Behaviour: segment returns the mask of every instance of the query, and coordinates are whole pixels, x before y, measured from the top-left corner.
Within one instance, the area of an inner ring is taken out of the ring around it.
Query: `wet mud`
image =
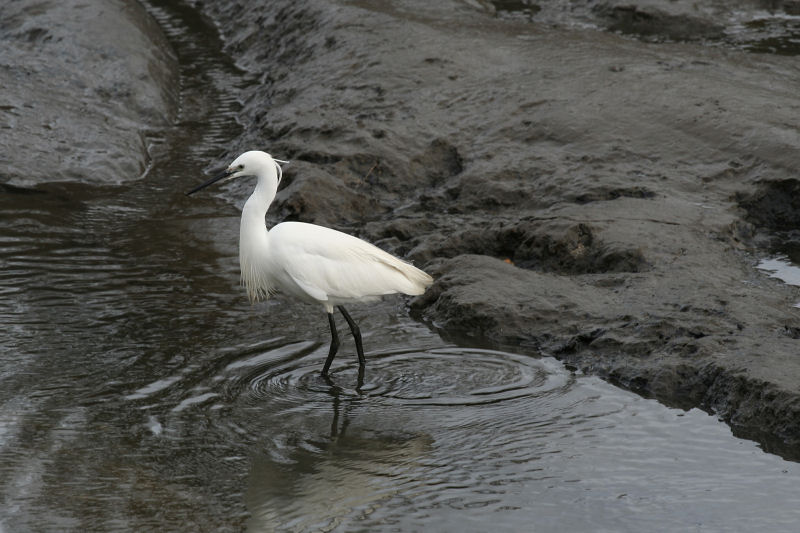
[[[141,177],[150,163],[148,133],[171,124],[177,116],[179,82],[176,59],[156,21],[138,3],[121,0],[90,0],[77,6],[69,3],[4,2],[0,9],[0,42],[4,43],[0,60],[3,94],[0,104],[0,151],[3,155],[0,170],[0,183],[21,187],[57,182],[79,182],[100,185],[130,182]]]
[[[797,465],[760,451],[697,406],[726,421],[735,432],[786,458],[799,460],[800,290],[786,274],[800,259],[796,39],[796,3],[581,2],[559,3],[461,1],[443,2],[272,2],[269,8],[243,0],[194,2],[93,0],[76,6],[25,1],[0,6],[3,82],[0,177],[0,438],[0,529],[25,531],[355,529],[385,530],[459,527],[466,531],[531,526],[554,530],[765,529],[792,531],[796,524]],[[352,390],[358,368],[345,343],[328,382],[318,377],[329,339],[325,318],[303,305],[279,298],[251,307],[237,283],[236,236],[240,206],[252,184],[236,181],[188,200],[183,193],[241,151],[257,147],[291,161],[268,219],[320,222],[366,238],[434,273],[437,281],[424,296],[352,310],[363,330],[369,370],[361,391]]]
[[[219,1],[193,5],[219,27],[225,47],[249,83],[233,82],[238,103],[228,118],[242,126],[216,153],[206,146],[201,155],[223,162],[244,149],[260,148],[292,161],[268,221],[299,220],[323,223],[357,234],[428,269],[438,279],[428,294],[411,302],[412,314],[446,336],[556,357],[577,368],[674,406],[707,408],[771,450],[797,459],[800,440],[800,381],[798,291],[755,269],[760,256],[797,227],[798,104],[796,90],[800,69],[792,55],[794,3],[743,3],[735,9],[717,5],[689,13],[680,1],[665,12],[646,3],[608,3],[569,15],[523,3],[525,11],[501,2],[276,2],[268,9],[242,1]],[[2,39],[12,45],[4,54],[8,100],[1,109],[5,124],[3,193],[23,194],[46,182],[97,180],[105,185],[146,178],[152,150],[159,151],[161,129],[178,117],[175,60],[154,25],[159,9],[104,9],[99,1],[86,7],[137,31],[54,34],[52,20],[68,17],[55,6],[22,20],[12,4],[3,7]],[[235,182],[217,195],[244,199],[250,184]],[[32,94],[53,107],[34,114],[25,99]],[[37,77],[64,74],[64,84],[36,83]],[[770,29],[780,19],[789,38]],[[79,41],[84,38],[102,39],[94,49]],[[36,141],[35,166],[25,145]],[[224,91],[224,72],[211,86]],[[734,12],[756,13],[744,23]],[[29,64],[31,46],[43,51]]]
[[[785,21],[785,51],[793,40],[792,7],[743,3],[734,7],[711,3],[701,10],[677,2],[666,12],[650,3],[603,4],[567,15],[527,4],[456,2],[430,4],[410,2],[277,3],[268,12],[241,2],[207,2],[202,8],[220,25],[229,50],[244,69],[260,76],[261,83],[246,91],[243,115],[247,127],[227,156],[247,147],[262,147],[293,161],[273,217],[326,223],[358,234],[433,271],[438,280],[428,294],[412,302],[412,313],[447,335],[553,355],[574,366],[674,406],[701,406],[727,420],[737,431],[760,438],[769,448],[795,457],[800,438],[800,360],[797,355],[798,290],[770,279],[754,268],[772,230],[793,227],[798,212],[793,192],[799,160],[796,87],[800,72],[795,58],[748,52],[760,37],[745,31],[771,15]]]

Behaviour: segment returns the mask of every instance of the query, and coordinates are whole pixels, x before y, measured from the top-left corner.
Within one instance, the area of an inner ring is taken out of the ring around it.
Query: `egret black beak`
[[[196,187],[186,193],[187,196],[191,195],[196,192],[219,181],[232,175],[236,170],[229,168],[224,171]]]

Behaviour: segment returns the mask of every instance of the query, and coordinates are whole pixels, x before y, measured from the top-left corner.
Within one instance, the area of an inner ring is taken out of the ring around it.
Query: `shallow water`
[[[770,277],[774,277],[790,285],[800,286],[800,268],[786,256],[779,255],[768,259],[763,259],[757,264],[757,268],[770,273]]]
[[[238,282],[236,255],[238,211],[217,192],[188,200],[181,193],[201,180],[205,165],[215,165],[221,148],[238,133],[236,88],[249,82],[220,52],[213,28],[189,10],[154,2],[148,8],[167,31],[183,64],[182,121],[176,128],[150,134],[154,164],[140,182],[122,187],[55,185],[33,191],[6,187],[0,195],[0,319],[4,325],[0,352],[0,531],[231,531],[313,530],[416,531],[753,531],[795,531],[799,518],[800,468],[731,435],[729,428],[704,412],[671,409],[613,387],[596,378],[573,374],[553,359],[454,345],[408,317],[401,299],[351,310],[363,331],[368,363],[365,381],[358,391],[352,340],[345,335],[329,381],[318,376],[328,348],[327,321],[319,310],[278,300],[250,307]]]
[[[778,279],[789,285],[800,286],[800,247],[797,243],[796,238],[791,232],[777,233],[775,240],[777,245],[773,247],[771,257],[762,258],[755,266],[766,273],[771,277]],[[800,307],[800,302],[796,302],[793,307]]]
[[[704,412],[675,410],[613,387],[596,378],[571,373],[555,360],[447,344],[424,326],[403,317],[403,307],[392,301],[353,313],[364,329],[368,363],[365,384],[356,392],[357,367],[351,342],[346,342],[328,381],[317,374],[326,355],[325,320],[301,307],[277,303],[251,308],[236,306],[212,328],[190,317],[172,329],[185,347],[146,342],[128,358],[97,353],[84,364],[84,375],[74,365],[77,356],[63,353],[50,372],[39,369],[26,392],[4,398],[2,470],[6,530],[85,529],[252,530],[404,530],[519,531],[532,525],[543,531],[697,530],[710,531],[792,530],[800,515],[794,503],[800,496],[800,468],[731,435],[729,428]],[[66,367],[71,383],[45,383]]]

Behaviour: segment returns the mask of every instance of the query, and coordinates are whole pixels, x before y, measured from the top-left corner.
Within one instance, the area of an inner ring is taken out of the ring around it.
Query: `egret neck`
[[[250,301],[255,302],[263,297],[267,297],[273,285],[264,266],[269,263],[269,236],[265,220],[265,215],[277,192],[278,178],[276,166],[261,169],[257,176],[258,180],[255,190],[244,205],[241,219],[240,232],[240,259],[241,279],[247,290]]]

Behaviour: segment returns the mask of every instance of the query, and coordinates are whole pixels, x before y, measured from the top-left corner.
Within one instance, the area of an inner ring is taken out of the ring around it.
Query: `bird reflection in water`
[[[380,410],[358,410],[363,399],[333,384],[330,389],[332,416],[315,424],[320,430],[315,435],[312,429],[291,439],[290,450],[282,449],[279,457],[261,453],[253,457],[245,498],[250,517],[247,524],[247,531],[291,530],[295,531],[328,530],[357,523],[384,506],[401,493],[408,493],[410,484],[422,483],[416,474],[432,450],[433,439],[429,434],[405,432],[397,429],[398,418]]]

